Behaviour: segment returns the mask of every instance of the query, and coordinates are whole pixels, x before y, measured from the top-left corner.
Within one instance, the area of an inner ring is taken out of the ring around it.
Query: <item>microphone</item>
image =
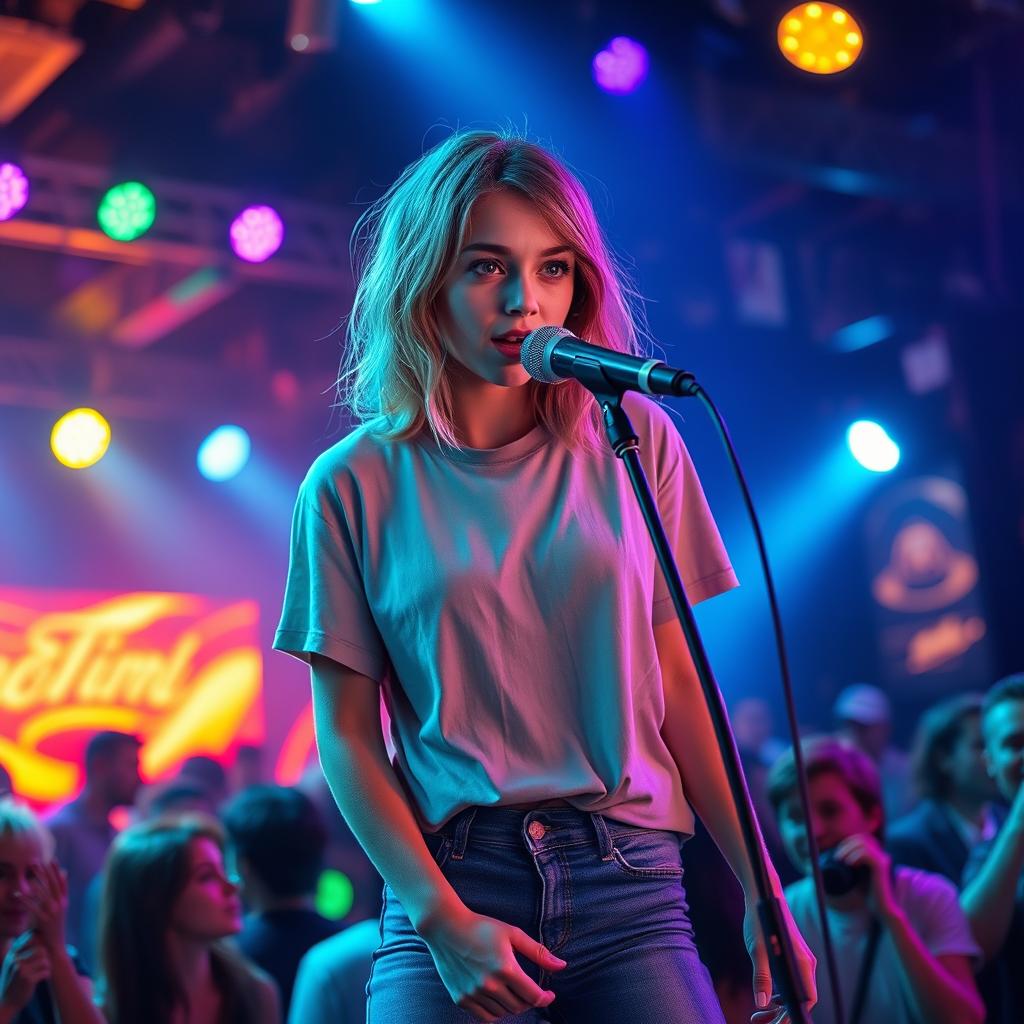
[[[588,387],[605,388],[610,384],[619,391],[637,391],[651,395],[693,396],[699,389],[692,373],[670,367],[662,361],[634,356],[582,341],[563,327],[545,326],[534,330],[524,338],[520,353],[521,363],[533,379],[547,383],[554,383],[566,378],[576,379]]]

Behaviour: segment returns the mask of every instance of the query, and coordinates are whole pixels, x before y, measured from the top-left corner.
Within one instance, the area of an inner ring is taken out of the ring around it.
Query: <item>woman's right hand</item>
[[[564,969],[566,963],[520,929],[492,918],[474,913],[464,907],[457,911],[437,915],[428,925],[420,925],[419,932],[430,950],[443,983],[456,1004],[482,1021],[495,1021],[506,1015],[521,1013],[531,1008],[548,1006],[555,998],[554,992],[542,989],[523,970],[515,956],[518,952],[549,972]]]
[[[33,931],[27,931],[18,936],[12,943],[0,969],[0,1006],[15,1013],[20,1012],[31,999],[37,985],[50,977],[51,969],[49,954],[39,937]]]

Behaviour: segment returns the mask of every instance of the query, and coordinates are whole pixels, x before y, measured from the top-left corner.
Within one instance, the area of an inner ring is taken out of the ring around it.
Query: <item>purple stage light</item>
[[[612,39],[606,48],[598,53],[593,60],[593,72],[595,81],[604,91],[615,94],[626,94],[635,90],[646,79],[649,66],[648,52],[641,44],[627,37],[620,36]]]
[[[268,206],[251,206],[242,211],[231,224],[230,237],[233,250],[239,258],[252,263],[262,262],[270,258],[280,247],[283,241],[284,227],[280,217],[274,209]]]
[[[11,163],[0,163],[0,221],[8,220],[21,210],[27,204],[29,192],[29,180],[20,167]]]

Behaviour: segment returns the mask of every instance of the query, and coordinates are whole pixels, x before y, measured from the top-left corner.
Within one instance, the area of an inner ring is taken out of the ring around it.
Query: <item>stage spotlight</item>
[[[230,239],[233,250],[240,259],[253,263],[264,262],[279,249],[282,243],[284,230],[281,218],[273,208],[264,205],[248,207],[239,214],[232,223],[230,229]]]
[[[243,469],[249,458],[251,450],[251,442],[248,434],[243,428],[233,425],[223,425],[211,432],[201,444],[197,454],[197,463],[200,473],[207,479],[217,482],[225,481],[234,477]]]
[[[896,467],[900,459],[900,449],[879,423],[868,420],[860,420],[852,424],[847,430],[847,444],[855,459],[865,468],[874,472],[888,472]]]
[[[28,179],[21,168],[12,163],[0,163],[0,221],[8,220],[20,211],[27,203],[29,194],[29,184]]]
[[[110,426],[101,414],[91,408],[78,408],[67,413],[56,422],[51,433],[51,448],[58,461],[69,468],[80,469],[89,467],[97,463],[107,451],[111,437]]]
[[[614,37],[607,46],[594,57],[592,65],[594,79],[600,88],[609,93],[622,95],[633,92],[646,79],[649,67],[649,60],[647,51],[641,44],[627,37]]]
[[[100,227],[110,238],[121,241],[132,241],[143,235],[154,223],[156,208],[155,198],[151,190],[139,182],[126,182],[112,187],[101,200],[97,216]]]
[[[833,74],[849,68],[859,57],[863,43],[861,29],[850,13],[833,3],[811,2],[792,8],[779,22],[777,37],[779,48],[788,61],[802,70],[817,74]]]

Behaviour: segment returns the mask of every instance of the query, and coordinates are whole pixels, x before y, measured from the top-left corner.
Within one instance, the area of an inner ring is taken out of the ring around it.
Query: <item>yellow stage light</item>
[[[56,458],[65,466],[77,469],[89,467],[98,462],[106,452],[111,438],[110,426],[101,414],[92,409],[78,408],[67,413],[58,420],[51,433],[51,448]]]
[[[847,69],[859,59],[863,44],[862,31],[851,14],[834,3],[804,3],[790,10],[780,19],[777,34],[779,48],[788,61],[801,69],[817,74],[830,74]]]

